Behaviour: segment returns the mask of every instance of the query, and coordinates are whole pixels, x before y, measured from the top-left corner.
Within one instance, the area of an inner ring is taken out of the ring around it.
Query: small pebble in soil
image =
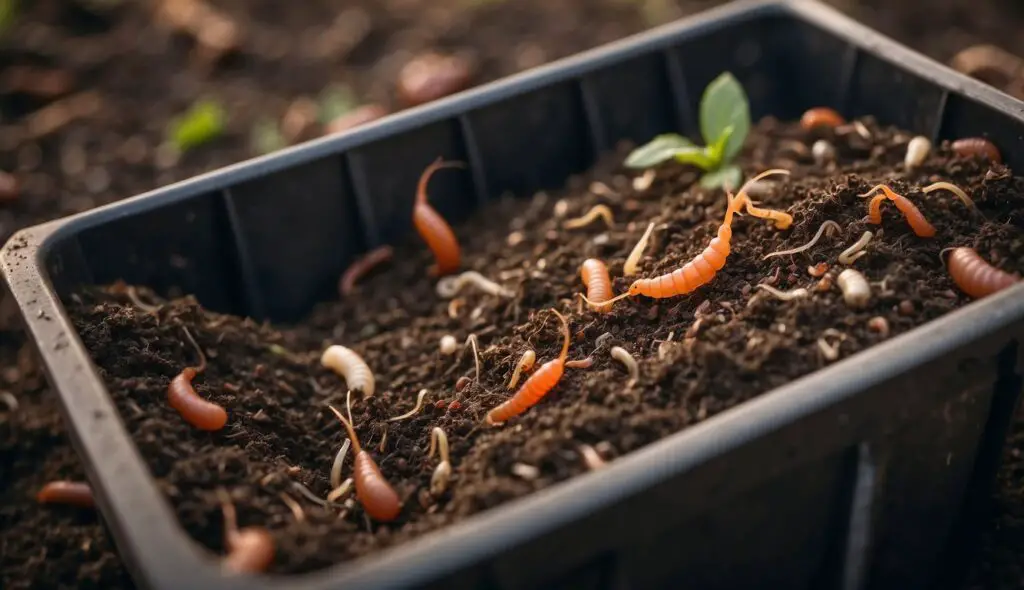
[[[310,139],[314,134],[313,130],[316,124],[319,108],[316,102],[307,97],[299,97],[292,102],[283,114],[280,127],[283,137],[290,143]]]
[[[415,57],[403,67],[399,74],[397,85],[397,91],[400,101],[409,106],[421,105],[456,93],[468,87],[473,74],[472,64],[466,59],[459,56],[429,52]]]
[[[513,474],[522,479],[529,481],[535,480],[540,477],[540,472],[538,468],[534,466],[521,463],[515,463],[511,470]]]
[[[902,300],[898,305],[898,310],[901,315],[907,316],[911,316],[916,312],[915,306],[913,302],[908,300]]]
[[[456,338],[449,334],[443,336],[440,340],[440,353],[448,357],[457,351],[458,345]]]
[[[868,320],[867,326],[870,331],[879,335],[884,338],[889,336],[890,330],[889,323],[886,318],[879,316],[875,316]]]
[[[0,202],[11,202],[17,200],[20,193],[18,179],[11,173],[0,171]]]

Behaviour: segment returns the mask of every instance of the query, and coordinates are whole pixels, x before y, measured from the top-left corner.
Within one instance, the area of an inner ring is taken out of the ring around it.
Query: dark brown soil
[[[261,117],[280,118],[289,103],[301,96],[318,94],[327,83],[348,83],[360,99],[392,102],[388,89],[405,56],[424,49],[440,47],[474,54],[483,64],[474,82],[492,80],[542,61],[562,56],[717,3],[713,0],[565,2],[479,2],[396,0],[380,3],[358,0],[290,3],[285,11],[275,1],[218,0],[214,3],[260,31],[239,53],[214,71],[199,71],[190,60],[191,41],[155,26],[147,3],[38,0],[18,3],[22,10],[13,28],[0,32],[0,64],[50,66],[73,76],[66,94],[95,90],[104,107],[33,142],[19,139],[33,112],[61,98],[33,96],[0,88],[0,170],[16,172],[24,188],[19,203],[0,206],[0,240],[19,228],[102,204],[249,157],[252,125]],[[83,477],[57,415],[56,401],[46,388],[18,330],[5,321],[0,337],[0,387],[17,397],[21,407],[13,415],[0,407],[0,588],[130,587],[98,520],[70,511],[39,509],[32,500],[35,492],[48,479]],[[1009,0],[892,3],[880,0],[831,0],[833,4],[882,31],[943,61],[971,43],[991,42],[1020,55],[1024,53],[1019,3]],[[1019,457],[1013,456],[1002,477],[997,516],[975,579],[975,587],[1020,587],[1018,558],[1024,547],[1014,525],[1023,505]],[[169,119],[203,95],[216,96],[232,107],[225,136],[171,166],[156,155]],[[318,58],[280,48],[316,36],[341,8],[357,8],[370,15],[370,34],[350,52]],[[548,320],[540,335],[553,339],[555,325]]]
[[[506,299],[465,291],[454,315],[425,274],[431,256],[417,240],[396,247],[395,263],[373,275],[349,300],[318,305],[307,322],[277,330],[238,318],[213,315],[191,301],[173,301],[154,316],[113,295],[88,293],[70,310],[145,457],[189,532],[214,551],[222,546],[214,484],[232,491],[245,523],[269,526],[281,548],[274,571],[301,572],[384,548],[586,471],[579,445],[593,445],[609,461],[827,364],[818,339],[837,344],[842,358],[937,317],[969,300],[958,294],[939,260],[940,249],[970,244],[1002,268],[1023,271],[1024,215],[1020,208],[1024,183],[1003,167],[952,158],[944,147],[919,170],[905,173],[901,163],[910,136],[869,124],[870,141],[852,131],[832,139],[839,147],[839,166],[822,168],[809,159],[812,137],[796,126],[764,120],[748,144],[743,166],[748,175],[769,167],[791,167],[793,176],[758,197],[762,205],[792,212],[796,222],[785,232],[749,215],[735,220],[732,255],[710,285],[687,297],[621,302],[607,316],[580,310],[578,268],[586,256],[604,259],[615,277],[649,221],[658,223],[655,241],[642,265],[643,277],[667,273],[701,252],[714,235],[726,209],[723,192],[699,189],[696,172],[679,166],[662,169],[652,188],[637,194],[613,156],[561,193],[505,202],[482,211],[456,230],[464,246],[464,266],[499,280],[517,294]],[[331,462],[345,436],[324,405],[343,401],[344,382],[319,366],[319,354],[327,343],[342,343],[361,353],[377,377],[377,395],[353,404],[357,432],[406,503],[397,523],[367,528],[360,507],[344,510],[319,507],[295,495],[291,482],[300,482],[323,498]],[[504,385],[523,350],[534,348],[540,362],[556,357],[561,339],[549,307],[568,315],[572,335],[570,358],[594,357],[592,369],[570,371],[540,404],[501,428],[483,425],[484,413],[508,397]],[[181,325],[188,326],[212,360],[199,388],[202,395],[230,409],[230,426],[215,436],[192,430],[165,402],[168,381],[196,356],[183,342]],[[876,234],[856,267],[876,284],[874,301],[866,310],[849,310],[836,287],[820,293],[808,265],[830,263],[868,228]],[[881,228],[865,223],[866,200],[856,196],[882,180],[917,202],[939,232],[935,239],[917,238],[894,208],[886,207]],[[449,493],[435,502],[426,493],[435,462],[425,459],[431,428],[443,427],[451,441],[454,476]],[[470,353],[459,361],[440,355],[438,341],[447,333],[461,341],[474,333],[480,341],[481,380],[455,394],[457,379],[475,375]],[[967,188],[981,212],[976,217],[950,195],[922,195],[917,189],[941,177]],[[808,253],[763,260],[764,254],[806,243],[827,218],[843,226],[843,235],[824,239]],[[615,226],[561,230],[565,218],[583,214],[598,203],[615,213]],[[640,382],[629,388],[625,370],[608,355],[611,345],[625,346],[640,362]],[[766,282],[784,290],[802,287],[814,291],[807,299],[782,302],[754,287]],[[386,422],[410,408],[420,388],[431,390],[430,407],[411,421]],[[306,515],[303,523],[281,500],[282,491],[296,497]],[[588,189],[590,181],[604,182],[609,191]],[[616,293],[625,290],[630,280],[616,278]],[[275,343],[291,353],[270,350]]]

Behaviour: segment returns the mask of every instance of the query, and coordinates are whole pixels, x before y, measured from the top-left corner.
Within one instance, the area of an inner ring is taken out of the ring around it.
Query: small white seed
[[[534,466],[521,463],[515,463],[511,468],[512,473],[522,479],[530,481],[536,480],[540,475],[540,470]]]
[[[440,353],[446,356],[449,356],[455,353],[459,347],[456,338],[451,335],[444,335],[440,340]]]
[[[837,282],[842,292],[844,300],[849,307],[856,308],[863,308],[867,306],[871,298],[871,289],[869,284],[863,274],[853,268],[848,268],[841,272],[837,278]]]
[[[827,164],[835,159],[835,149],[832,144],[825,140],[817,140],[812,146],[811,152],[815,162],[819,165]]]
[[[916,167],[923,163],[927,156],[931,148],[931,144],[930,140],[922,136],[916,136],[910,140],[908,144],[904,162],[908,170]]]

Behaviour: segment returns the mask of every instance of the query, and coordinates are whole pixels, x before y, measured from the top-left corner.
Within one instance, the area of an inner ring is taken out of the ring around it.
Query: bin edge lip
[[[680,474],[723,452],[743,446],[789,421],[811,414],[889,378],[911,365],[932,361],[971,340],[1005,328],[1009,323],[1024,321],[1024,283],[980,301],[976,301],[929,322],[634,451],[597,473],[586,473],[381,552],[304,574],[225,579],[181,526],[127,430],[53,286],[44,260],[58,242],[95,225],[171,204],[217,188],[211,185],[237,183],[328,155],[342,153],[400,132],[450,118],[490,104],[497,94],[507,99],[555,81],[565,81],[630,57],[618,53],[624,46],[639,54],[658,46],[677,43],[679,32],[733,24],[737,15],[750,18],[772,12],[791,15],[949,91],[1024,120],[1024,103],[961,74],[814,0],[752,0],[722,6],[490,83],[434,103],[392,115],[347,133],[320,139],[218,169],[91,210],[18,230],[0,250],[0,268],[35,344],[41,335],[65,339],[61,362],[83,356],[109,410],[129,447],[118,459],[134,461],[144,474],[143,483],[156,494],[142,501],[158,512],[155,535],[170,543],[159,556],[141,554],[146,547],[118,548],[139,587],[154,587],[169,574],[180,574],[182,564],[193,569],[185,575],[201,586],[275,588],[284,580],[306,589],[371,584],[380,588],[398,588],[469,561],[469,555],[451,550],[439,556],[434,546],[464,549],[477,558],[500,551],[538,533],[548,531],[659,481],[648,467],[655,461],[665,470]],[[123,507],[107,510],[100,490],[102,514],[124,543],[141,540],[120,530]],[[67,430],[78,448],[80,424],[70,414],[66,388],[55,387],[64,419],[76,426]],[[44,367],[50,376],[58,363],[50,350],[41,352]],[[610,477],[632,482],[610,490],[596,484]],[[874,363],[877,368],[866,375],[859,365]],[[94,486],[93,466],[82,461]],[[394,563],[416,566],[395,572]],[[499,540],[486,529],[503,531]],[[35,313],[47,314],[45,327]],[[551,517],[538,526],[538,516]],[[902,345],[924,343],[911,350]]]

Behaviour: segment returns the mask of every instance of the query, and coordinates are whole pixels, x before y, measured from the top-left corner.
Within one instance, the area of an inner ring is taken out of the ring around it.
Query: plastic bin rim
[[[109,475],[99,480],[88,466],[91,483],[119,486],[117,492],[99,485],[99,502],[119,544],[142,540],[141,535],[122,531],[131,525],[119,516],[133,506],[107,507],[107,495],[134,497],[156,521],[147,524],[150,535],[170,543],[159,555],[144,554],[148,546],[117,546],[142,587],[175,575],[198,582],[188,587],[205,587],[215,581],[222,587],[272,588],[284,581],[305,588],[354,587],[399,588],[488,554],[498,552],[540,532],[548,531],[658,482],[664,472],[683,473],[730,449],[738,448],[796,418],[810,415],[873,385],[887,381],[906,368],[935,360],[966,342],[1024,318],[1024,284],[969,305],[632,452],[598,472],[589,472],[382,552],[303,575],[229,579],[220,576],[213,559],[184,532],[119,419],[105,387],[45,272],[45,259],[56,243],[89,227],[170,204],[204,192],[218,190],[229,175],[233,184],[319,157],[348,150],[400,132],[488,105],[497,96],[504,98],[555,82],[569,79],[662,46],[678,43],[683,32],[694,34],[736,22],[735,17],[752,18],[769,14],[789,14],[815,25],[864,50],[871,51],[951,91],[1024,119],[1024,104],[949,69],[890,40],[815,0],[758,0],[727,5],[458,95],[432,105],[409,110],[342,136],[325,138],[267,156],[249,160],[97,209],[18,231],[0,251],[0,264],[9,287],[21,309],[34,342],[40,345],[44,366],[60,393],[63,416],[76,425],[68,430],[80,449],[85,416],[68,416],[64,392],[73,375],[56,375],[72,362],[76,378],[92,381],[78,387],[93,390],[83,410],[105,420],[106,436],[122,447],[109,460],[133,471],[130,482],[112,482]],[[111,474],[119,467],[107,465],[102,471]]]

